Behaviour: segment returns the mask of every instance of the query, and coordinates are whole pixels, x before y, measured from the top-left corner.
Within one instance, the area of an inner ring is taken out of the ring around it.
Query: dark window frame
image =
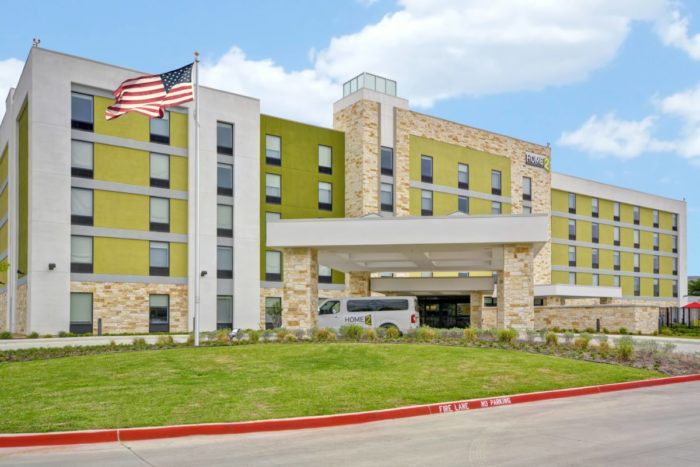
[[[380,149],[380,171],[382,175],[393,176],[394,172],[394,153],[393,148],[382,146]],[[391,158],[391,167],[385,167],[383,163],[384,161],[384,154],[386,153],[390,154]]]
[[[458,188],[467,190],[469,189],[469,185],[470,171],[469,164],[463,163],[458,163]],[[465,182],[461,181],[459,178],[460,174],[462,173],[459,169],[460,166],[465,166],[467,169],[466,173],[467,177],[467,181]]]
[[[95,96],[79,92],[71,91],[71,128],[80,130],[85,131],[94,132],[94,121],[95,117],[94,106],[94,98]],[[91,114],[92,122],[87,122],[73,119],[72,108],[72,100],[73,94],[90,97],[90,100],[92,104],[92,110]]]
[[[69,332],[76,334],[92,334],[93,330],[94,316],[94,294],[91,292],[70,292],[71,295],[76,294],[89,295],[91,299],[91,318],[90,322],[84,321],[71,321],[69,315]],[[69,312],[70,315],[70,309]]]
[[[502,187],[503,181],[502,176],[502,172],[498,170],[492,169],[491,174],[491,194],[500,196],[502,193]],[[494,187],[493,180],[494,182],[494,175],[495,175],[498,174],[499,187],[498,188]]]
[[[233,156],[234,152],[235,130],[235,125],[231,123],[221,121],[217,121],[217,154]],[[219,124],[231,126],[231,147],[225,146],[220,145],[218,128]]]
[[[164,117],[159,120],[165,120],[165,115],[167,115],[168,127],[168,136],[156,134],[152,132],[152,126],[153,118],[149,120],[149,138],[150,142],[159,144],[170,145],[171,133],[171,124],[170,111],[165,110]]]
[[[170,298],[169,294],[149,294],[149,333],[162,332],[170,332]],[[154,311],[162,311],[162,307],[155,307],[150,304],[150,295],[166,296],[168,302],[165,308],[167,318],[167,322],[163,323],[153,323],[153,319],[152,315]]]
[[[95,253],[94,237],[89,236],[85,235],[71,235],[71,237],[83,237],[91,239],[91,263],[75,263],[71,261],[71,273],[93,273],[94,267],[94,251]]]
[[[149,230],[153,232],[170,232],[170,224],[171,212],[170,199],[161,197],[151,196],[149,199]],[[151,202],[153,198],[167,200],[168,204],[168,223],[154,222],[152,221]]]
[[[265,195],[266,203],[271,204],[281,204],[282,184],[282,178],[280,174],[270,173],[265,173]],[[267,175],[276,175],[279,179],[279,188],[280,196],[267,195]]]
[[[319,144],[318,146],[319,156],[320,154],[320,148],[323,147],[330,149],[331,157],[331,166],[324,166],[320,164],[320,159],[319,161],[318,168],[318,172],[321,174],[332,175],[333,171],[333,161],[332,163],[333,157],[333,150],[332,146]]]
[[[277,282],[282,281],[283,263],[283,256],[281,251],[275,250],[266,250],[265,257],[265,280],[270,281]],[[268,264],[267,259],[267,252],[276,252],[279,256],[279,267],[280,273],[272,273],[267,271]]]
[[[282,158],[282,136],[266,133],[265,136],[265,158],[266,164],[274,166],[281,166]],[[267,141],[267,136],[276,137],[279,141],[279,148],[278,152],[279,156],[278,158],[268,156]]]
[[[222,245],[217,245],[217,279],[233,279],[233,248],[228,246]],[[231,252],[231,269],[219,269],[218,264],[218,252],[219,248],[225,248]]]
[[[170,274],[171,257],[170,256],[170,242],[150,241],[149,244],[149,276],[169,276]],[[150,264],[151,260],[151,251],[153,243],[162,243],[167,244],[168,259],[167,263],[168,263],[166,267],[158,266],[153,266]]]
[[[434,173],[434,161],[433,157],[428,155],[422,154],[421,157],[421,181],[425,183],[433,183]],[[430,174],[424,174],[423,169],[423,164],[424,160],[426,161],[430,160]]]

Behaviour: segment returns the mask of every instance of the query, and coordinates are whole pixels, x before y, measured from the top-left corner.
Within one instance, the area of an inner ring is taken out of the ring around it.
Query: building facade
[[[420,297],[422,322],[436,326],[543,328],[623,327],[644,332],[654,331],[659,306],[678,306],[686,292],[686,203],[552,172],[551,148],[412,111],[393,81],[365,73],[345,83],[342,98],[334,104],[333,128],[325,128],[261,114],[259,100],[204,87],[200,90],[200,191],[194,193],[194,123],[191,104],[170,109],[162,120],[129,114],[110,122],[102,117],[117,84],[139,72],[33,47],[18,84],[9,94],[0,133],[0,259],[6,270],[0,273],[0,329],[20,334],[68,331],[79,333],[188,332],[193,326],[195,280],[200,282],[201,329],[232,328],[313,327],[318,300],[347,296],[413,294]],[[200,245],[194,244],[195,204],[199,199]],[[201,270],[194,269],[194,250],[200,250]]]

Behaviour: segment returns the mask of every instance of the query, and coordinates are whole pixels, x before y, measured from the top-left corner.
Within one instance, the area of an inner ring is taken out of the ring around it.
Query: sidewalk
[[[119,344],[131,344],[135,338],[143,338],[148,344],[155,344],[162,335],[121,335],[119,336],[97,336],[77,337],[55,338],[17,339],[0,340],[0,351],[34,348],[56,348],[70,346],[85,346],[108,345],[112,342]],[[188,334],[179,334],[177,335],[170,335],[176,343],[181,343],[187,342]]]

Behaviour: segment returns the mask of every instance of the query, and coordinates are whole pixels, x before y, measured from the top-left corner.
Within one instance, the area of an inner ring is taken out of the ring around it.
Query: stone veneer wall
[[[655,306],[615,305],[599,305],[595,306],[553,306],[535,307],[534,312],[536,329],[554,328],[583,330],[587,328],[596,328],[596,319],[601,319],[601,329],[606,328],[611,331],[616,331],[623,327],[634,333],[640,332],[644,334],[650,334],[658,330],[659,309]]]
[[[283,327],[308,329],[316,325],[316,311],[318,307],[318,271],[317,250],[308,248],[285,248],[283,254],[285,259],[284,264],[284,282],[282,310]]]
[[[380,110],[379,103],[366,100],[361,100],[335,113],[334,118],[334,129],[345,132],[345,217],[359,217],[369,214],[379,212],[379,130]]]
[[[149,294],[169,294],[170,322],[170,332],[188,332],[188,294],[186,285],[100,282],[71,282],[71,292],[93,293],[93,333],[97,333],[98,319],[102,319],[102,333],[149,333]],[[65,323],[67,332],[69,323]]]
[[[370,272],[351,272],[346,274],[346,287],[350,297],[365,297],[370,296]]]
[[[409,215],[409,194],[410,182],[408,168],[410,164],[410,136],[413,135],[507,157],[511,159],[511,186],[512,214],[522,213],[522,177],[527,176],[532,178],[532,213],[551,213],[551,174],[543,169],[536,168],[525,164],[525,153],[530,152],[546,156],[551,159],[551,149],[547,147],[433,117],[408,110],[396,108],[395,113],[395,130],[396,144],[394,153],[396,170],[394,177],[395,189],[395,207],[397,215]],[[535,284],[551,284],[551,238],[535,256],[534,277]]]
[[[16,290],[16,308],[15,333],[24,335],[27,334],[27,283],[19,285]]]
[[[533,248],[527,244],[507,245],[503,246],[504,262],[503,271],[498,273],[497,328],[532,329],[534,325],[533,302],[532,298],[534,289],[533,278]]]
[[[265,319],[265,299],[268,297],[278,297],[283,299],[284,295],[284,288],[261,288],[260,305],[260,329],[265,329],[266,324]],[[326,299],[339,298],[348,296],[347,289],[343,289],[339,290],[333,289],[332,290],[319,288],[318,293],[318,302]]]
[[[8,331],[7,314],[8,307],[7,304],[7,293],[3,291],[0,295],[0,332]]]

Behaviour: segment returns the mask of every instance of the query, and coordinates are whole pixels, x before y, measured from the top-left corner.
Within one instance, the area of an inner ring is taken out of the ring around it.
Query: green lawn
[[[374,409],[623,381],[656,377],[656,373],[631,368],[493,349],[397,344],[316,344],[288,345],[269,344],[195,349],[189,348],[63,358],[26,362],[0,364],[0,432],[33,432],[248,420],[327,414]]]

